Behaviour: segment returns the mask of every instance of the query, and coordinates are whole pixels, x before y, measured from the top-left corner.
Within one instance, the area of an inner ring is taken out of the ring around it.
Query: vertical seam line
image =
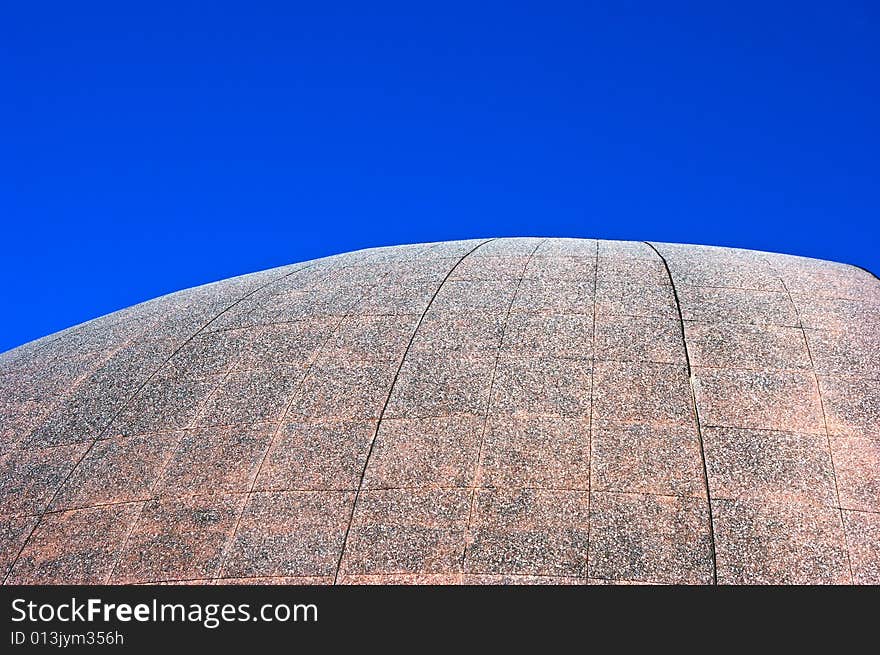
[[[479,248],[496,239],[488,239],[478,244],[459,259],[447,273],[428,302],[411,335],[396,371],[377,421],[373,436],[370,443],[361,473],[341,546],[333,581],[334,586],[338,583],[340,573],[358,501],[361,494],[366,473],[382,421],[404,363],[414,340],[426,316],[438,294],[457,267],[469,256]]]
[[[464,545],[461,556],[461,572],[463,576],[468,548],[468,540],[472,529],[473,515],[476,502],[476,492],[479,486],[485,439],[489,418],[498,365],[500,360],[511,312],[528,267],[538,249],[547,240],[545,239],[538,243],[529,255],[523,267],[510,301],[507,308],[498,350],[496,354],[489,388],[487,402],[480,435],[480,442],[477,454],[477,461],[470,492],[470,497],[468,519],[464,533]]]
[[[825,435],[835,492],[835,497],[840,518],[844,541],[851,584],[855,583],[848,538],[847,530],[840,499],[839,488],[825,407],[824,400],[809,341],[798,306],[794,301],[793,297],[779,270],[766,258],[762,258],[776,275],[783,287],[795,312],[801,333],[807,352],[813,377],[820,403],[823,421],[823,427]]]
[[[680,301],[671,271],[665,258],[651,242],[643,242],[655,252],[662,262],[669,278],[678,316],[684,352],[693,410],[699,443],[703,481],[705,486],[708,511],[708,518],[712,560],[712,573],[713,585],[718,585],[716,545],[711,493],[708,481],[708,474],[702,429],[693,376]]]

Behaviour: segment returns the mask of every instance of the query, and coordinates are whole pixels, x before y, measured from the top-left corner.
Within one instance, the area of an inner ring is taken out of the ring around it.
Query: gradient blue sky
[[[3,223],[0,265],[5,301],[0,306],[0,351],[76,323],[161,294],[232,275],[367,246],[492,235],[548,235],[660,240],[738,246],[848,261],[880,272],[880,134],[880,12],[876,3],[708,2],[498,2],[437,3],[155,2],[36,2],[6,3],[0,17],[0,64],[3,86],[0,108],[0,219]]]

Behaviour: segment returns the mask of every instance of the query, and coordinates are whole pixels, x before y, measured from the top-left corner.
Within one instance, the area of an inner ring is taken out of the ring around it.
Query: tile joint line
[[[684,327],[684,322],[679,299],[673,276],[665,258],[651,242],[645,241],[644,243],[653,250],[662,262],[669,278],[678,316],[684,352],[695,422],[699,441],[703,480],[705,485],[708,513],[709,534],[710,538],[712,561],[712,576],[714,585],[718,585],[717,568],[717,563],[714,522],[711,493],[708,482],[708,474],[701,422],[693,380],[693,376]]]
[[[440,291],[461,262],[478,249],[486,244],[496,240],[492,238],[481,242],[461,257],[447,273],[428,302],[417,323],[411,335],[398,366],[378,418],[373,436],[369,446],[354,499],[341,546],[333,581],[333,585],[337,585],[345,552],[358,501],[361,493],[368,466],[383,418],[404,363],[416,336],[427,314]]]
[[[824,434],[827,446],[832,477],[834,485],[836,504],[839,513],[851,585],[855,579],[849,545],[846,523],[840,499],[839,486],[834,463],[834,459],[824,400],[807,333],[800,315],[800,310],[795,302],[790,290],[778,269],[765,257],[764,261],[777,276],[795,312],[810,364],[822,414]]]
[[[527,258],[523,266],[515,288],[507,307],[498,348],[495,354],[495,358],[489,387],[485,413],[483,417],[479,448],[477,452],[477,459],[473,479],[473,483],[470,488],[470,495],[468,513],[468,518],[464,533],[464,542],[461,555],[461,575],[465,575],[465,566],[468,550],[468,541],[471,536],[474,510],[476,503],[477,490],[479,489],[480,477],[484,451],[486,431],[488,426],[498,366],[502,353],[512,310],[529,265],[540,247],[548,240],[543,238],[535,247]]]

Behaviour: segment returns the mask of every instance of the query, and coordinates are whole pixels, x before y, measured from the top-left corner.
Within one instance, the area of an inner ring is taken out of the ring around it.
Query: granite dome
[[[234,278],[158,298],[0,354],[0,566],[6,583],[274,582],[285,583],[880,583],[880,280],[852,266],[791,256],[714,247],[573,239],[503,238],[380,248],[344,254]]]

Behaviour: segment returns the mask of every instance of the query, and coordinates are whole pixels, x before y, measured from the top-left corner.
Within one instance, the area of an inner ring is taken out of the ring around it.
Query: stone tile
[[[642,363],[597,362],[593,382],[593,421],[623,424],[636,423],[640,424],[692,426],[694,422],[692,397],[686,369],[678,365]]]
[[[827,377],[819,377],[819,385],[821,390],[829,433],[833,435],[880,439],[880,383],[875,380],[864,380]]]
[[[528,489],[511,490],[482,489],[476,491],[473,519],[465,561],[465,572],[469,574],[496,574],[549,575],[571,577],[586,577],[586,559],[588,536],[588,493],[580,491],[555,491]]]
[[[677,291],[681,309],[682,318],[686,321],[699,321],[722,324],[745,324],[791,326],[797,327],[800,323],[796,310],[787,293],[723,288],[692,287],[678,286]]]
[[[470,491],[466,489],[441,490],[370,490],[361,492],[354,515],[342,567],[346,574],[433,573],[456,572],[460,570],[464,540],[470,504]]]
[[[378,284],[387,279],[389,272],[393,266],[393,262],[374,263],[370,262],[364,262],[342,267],[329,267],[316,273],[309,288],[320,287],[324,285],[347,286],[370,286]],[[301,282],[297,286],[301,288]]]
[[[205,325],[202,335],[206,336],[213,333],[254,327],[264,322],[270,322],[257,308],[258,299],[256,293],[254,297],[246,298],[228,310],[217,316]]]
[[[505,330],[506,313],[488,314],[481,312],[437,311],[432,309],[425,316],[412,342],[410,354],[427,354],[451,351],[462,351],[480,354],[490,354],[500,347]],[[398,356],[404,352],[406,344],[398,352]]]
[[[150,501],[146,503],[110,580],[111,583],[129,583],[212,578],[221,564],[222,551],[232,533],[244,496],[218,496],[196,497]]]
[[[713,500],[713,508],[719,584],[849,584],[850,580],[844,537],[839,511],[835,508],[811,504],[785,503],[768,503],[764,500]]]
[[[37,401],[16,401],[8,398],[5,402],[0,395],[0,452],[8,452],[14,449],[15,445],[27,438],[37,427],[50,409],[53,400]]]
[[[31,370],[18,370],[0,374],[0,408],[7,411],[17,404],[26,402],[47,403],[51,402],[62,394],[67,392],[68,388],[62,385],[57,387],[49,380],[37,379],[44,376]],[[46,369],[41,367],[40,372]]]
[[[465,257],[455,268],[449,276],[449,281],[474,280],[517,280],[521,278],[529,259],[529,255],[489,255],[483,256]]]
[[[876,330],[863,332],[845,331],[835,332],[820,330],[805,330],[816,372],[821,375],[880,379],[880,324]]]
[[[598,253],[600,257],[609,258],[630,259],[660,260],[655,251],[647,243],[635,241],[599,240],[598,245]]]
[[[25,372],[37,369],[47,365],[58,356],[50,346],[58,339],[60,339],[66,334],[65,330],[56,335],[52,335],[24,344],[13,349],[0,353],[0,375],[6,375],[13,372]]]
[[[706,494],[703,476],[699,437],[696,432],[696,426],[682,427],[677,426],[615,425],[594,423],[592,436],[591,487],[592,491],[600,491],[687,496],[705,498]]]
[[[431,305],[431,309],[437,312],[471,312],[476,311],[488,313],[505,313],[508,309],[517,287],[517,280],[462,280],[445,282],[439,290]]]
[[[85,352],[62,350],[62,346],[54,346],[43,356],[35,355],[34,361],[24,360],[22,368],[4,371],[0,368],[0,402],[14,400],[33,400],[43,402],[70,392],[79,382],[87,378],[109,357],[112,351]]]
[[[556,279],[545,278],[539,279],[523,279],[516,291],[516,295],[511,306],[511,311],[523,311],[543,313],[566,314],[585,314],[592,315],[594,311],[594,302],[593,279],[589,277],[585,279],[574,279],[570,278]]]
[[[378,418],[389,394],[398,366],[398,362],[373,360],[357,361],[329,357],[319,360],[311,370],[302,385],[302,389],[292,404],[289,416],[316,418],[328,417],[354,419]]]
[[[477,253],[482,253],[493,242],[488,239],[474,239],[470,240],[465,240],[442,242],[434,243],[424,255],[431,258],[441,258],[452,257],[457,260],[466,256],[472,256]],[[485,252],[492,255],[492,248],[491,248]],[[503,254],[503,252],[499,252],[495,254]]]
[[[473,481],[478,458],[484,421],[480,416],[455,416],[420,419],[384,419],[381,423],[366,472],[363,484],[364,488],[425,487],[467,487]]]
[[[132,400],[127,403],[110,425],[107,435],[116,436],[126,436],[185,428],[194,420],[199,410],[211,394],[222,382],[224,376],[216,375],[206,378],[192,378],[169,371],[159,373],[146,384]]]
[[[709,263],[734,266],[738,264],[748,264],[757,270],[765,271],[772,270],[771,259],[777,254],[768,252],[737,248],[707,245],[672,243],[654,243],[657,248],[669,262],[684,262],[691,260],[697,265],[704,263]]]
[[[855,583],[860,584],[876,585],[880,584],[880,551],[877,546],[880,541],[880,514],[844,510],[843,515],[846,528],[849,551]]]
[[[805,328],[823,330],[838,331],[880,325],[880,300],[872,301],[864,301],[818,297],[814,295],[791,295],[799,311],[800,318]]]
[[[397,280],[406,285],[411,285],[421,282],[433,282],[438,286],[460,259],[459,257],[443,257],[433,258],[429,253],[415,259],[389,263],[386,267],[388,280]]]
[[[201,415],[194,423],[199,426],[226,425],[244,425],[275,420],[279,418],[290,398],[300,385],[304,372],[296,367],[275,367],[273,368],[239,371],[231,374],[208,401]]]
[[[154,433],[128,437],[119,437],[98,441],[73,471],[58,493],[51,506],[52,510],[80,508],[96,505],[123,503],[150,498],[164,463],[174,450],[180,438],[180,433]]]
[[[140,510],[140,503],[108,507],[92,508],[43,515],[7,580],[7,584],[105,584],[130,526]]]
[[[245,340],[259,328],[249,329],[231,329],[205,332],[196,336],[189,342],[185,344],[170,358],[168,365],[173,371],[177,371],[183,377],[203,378],[213,375],[224,374],[233,368],[241,356],[241,347]]]
[[[534,254],[535,258],[541,257],[560,258],[567,257],[590,258],[595,258],[597,251],[597,242],[593,239],[565,238],[549,238],[543,240],[538,247]]]
[[[670,287],[657,285],[651,286],[606,283],[596,289],[596,317],[617,316],[632,316],[665,318],[678,320],[678,314],[674,295]]]
[[[376,420],[345,421],[305,419],[289,422],[282,426],[274,441],[255,485],[256,490],[357,490],[370,445],[376,430]]]
[[[741,499],[776,502],[797,502],[836,505],[835,483],[826,437],[819,434],[806,434],[727,428],[704,427],[702,431],[706,458],[706,463],[712,497],[736,500]]]
[[[518,415],[589,416],[590,406],[591,362],[586,360],[551,358],[534,358],[502,357],[497,364],[492,402],[490,409],[491,414]]]
[[[738,261],[723,257],[710,259],[698,256],[666,256],[676,286],[705,287],[716,287],[781,292],[786,291],[778,274],[768,265],[753,261]]]
[[[5,578],[36,524],[39,517],[35,516],[2,516],[0,520],[0,579]]]
[[[694,372],[694,388],[703,425],[764,429],[808,433],[824,433],[824,423],[822,409],[812,373],[800,372],[765,371],[760,372],[735,370],[696,368]]]
[[[243,492],[249,491],[274,432],[274,424],[262,424],[253,426],[219,427],[198,428],[184,432],[176,450],[165,468],[158,491],[161,496],[205,495],[209,494]]]
[[[597,318],[595,347],[597,360],[604,360],[665,363],[682,365],[686,363],[680,324],[677,319],[669,318],[618,316],[603,316]]]
[[[166,302],[156,308],[152,316],[155,320],[144,335],[144,339],[163,338],[170,338],[182,341],[187,339],[216,317],[236,305],[252,288],[243,288],[233,279],[230,284],[215,283],[177,292],[166,298]]]
[[[174,580],[138,583],[134,583],[130,586],[149,586],[153,587],[172,586],[204,586],[216,584],[214,580],[209,578],[205,578],[201,579]]]
[[[611,580],[646,580],[679,584],[710,584],[712,580],[712,557],[707,504],[704,499],[634,494],[591,493],[590,516],[591,526],[589,550],[589,576]]]
[[[525,256],[531,255],[535,250],[546,242],[544,238],[530,237],[509,237],[493,239],[488,241],[475,250],[469,257],[508,256],[522,255]]]
[[[393,246],[386,246],[362,249],[337,255],[328,256],[317,261],[327,268],[333,270],[341,265],[348,266],[386,265],[392,262],[406,260],[428,250],[430,244],[414,244],[400,248]]]
[[[228,327],[242,327],[249,328],[248,335],[252,335],[267,325],[314,321],[330,321],[337,320],[362,300],[369,287],[365,286],[351,286],[342,289],[324,286],[315,286],[306,290],[292,290],[272,292],[254,301],[252,309],[243,320],[234,323],[229,322]]]
[[[241,359],[238,364],[237,368],[264,368],[276,366],[305,367],[311,360],[317,350],[332,333],[337,324],[337,319],[323,319],[319,318],[299,322],[268,325],[252,331],[242,343],[239,352]]]
[[[516,487],[570,489],[590,489],[590,445],[589,420],[549,418],[511,418],[506,416],[489,418],[484,439],[482,467],[476,485],[487,487]]]
[[[841,507],[848,509],[875,512],[880,512],[880,441],[862,438],[835,438],[830,439]]]
[[[51,410],[46,419],[27,439],[29,445],[35,449],[93,440],[100,437],[128,400],[153,373],[162,366],[175,349],[178,341],[158,339],[135,344],[115,352],[102,366],[76,387],[72,394]]]
[[[588,585],[603,586],[660,586],[666,584],[652,581],[634,580],[610,580],[599,578],[588,578]]]
[[[453,356],[438,360],[431,356],[410,355],[404,362],[385,411],[386,418],[416,418],[440,416],[467,415],[484,416],[488,402],[488,397],[495,361],[494,357],[470,355]]]
[[[117,349],[126,345],[131,341],[141,338],[154,336],[157,323],[161,323],[163,302],[159,299],[154,299],[86,322],[32,343],[50,347],[42,350],[41,354],[48,351],[65,352],[108,351]]]
[[[561,585],[565,586],[584,585],[588,584],[588,580],[584,578],[573,577],[551,576],[507,575],[464,575],[460,584],[477,586],[496,585],[528,586]]]
[[[811,369],[810,358],[801,328],[764,325],[727,325],[711,323],[685,322],[685,331],[691,364],[696,367],[736,368],[751,369]]]
[[[99,438],[115,414],[115,409],[109,409],[96,416],[92,414],[94,407],[99,403],[75,395],[60,399],[37,424],[35,429],[19,440],[30,448],[40,449],[86,442]]]
[[[332,585],[334,582],[333,576],[299,576],[297,577],[261,577],[239,578],[224,578],[216,579],[213,583],[219,585],[234,585],[239,586],[262,585],[305,586],[319,586]]]
[[[285,576],[331,576],[335,574],[355,493],[347,492],[292,492],[256,493],[250,496],[223,570],[224,577]]]
[[[610,258],[600,257],[598,261],[597,284],[598,288],[621,285],[650,286],[670,286],[670,279],[663,262],[657,258],[652,260],[620,258]],[[670,294],[672,290],[667,290]]]
[[[264,289],[253,295],[257,296],[288,291],[305,291],[318,287],[336,282],[340,284],[359,285],[369,284],[376,274],[381,275],[381,270],[376,268],[367,266],[359,267],[348,261],[339,260],[334,266],[328,258],[314,260],[281,278],[274,281]]]
[[[357,585],[361,586],[372,585],[429,585],[433,586],[442,585],[457,585],[461,583],[461,574],[386,574],[364,575],[341,575],[337,584],[346,585]]]
[[[49,503],[58,488],[64,481],[90,445],[83,443],[44,449],[21,448],[11,453],[5,461],[0,461],[0,503],[4,514],[37,514],[43,511]]]
[[[59,395],[57,390],[51,389],[46,393],[41,385],[32,383],[32,373],[27,370],[19,370],[0,374],[0,411],[10,415],[16,404],[28,402],[45,403],[50,402]]]
[[[106,362],[89,377],[89,386],[100,388],[110,383],[120,384],[119,390],[126,385],[136,387],[151,374],[167,362],[172,355],[180,346],[181,340],[177,338],[152,338],[150,339],[139,339],[113,352]]]
[[[323,351],[334,359],[363,361],[372,359],[397,361],[402,357],[417,325],[419,317],[415,315],[396,315],[362,316],[357,315],[344,318]]]
[[[557,358],[590,359],[592,355],[593,337],[593,316],[586,314],[539,314],[527,312],[511,312],[508,318],[502,346],[503,351],[523,357],[546,357]]]
[[[380,263],[386,265],[400,261],[408,261],[425,257],[438,257],[463,256],[479,244],[481,240],[464,240],[447,242],[414,244],[401,246],[387,246],[364,249],[351,254],[356,263]],[[335,266],[340,255],[333,255],[325,259],[328,265]]]
[[[532,257],[524,271],[524,278],[532,280],[543,280],[548,281],[569,280],[591,282],[595,277],[596,266],[595,247],[591,255],[585,256],[560,256],[556,257],[540,256]]]
[[[99,391],[105,394],[111,394],[120,401],[132,393],[155,372],[167,362],[180,346],[181,342],[180,338],[166,339],[155,339],[139,340],[117,351],[97,370],[85,381],[82,387],[89,396],[96,397]],[[105,395],[99,397],[106,398],[109,396]]]
[[[829,262],[820,262],[814,259],[809,265],[784,267],[781,272],[790,291],[795,294],[806,294],[818,297],[836,298],[866,301],[876,301],[880,292],[880,282],[869,273],[855,267]]]
[[[419,282],[403,285],[393,282],[385,282],[375,287],[364,290],[364,297],[350,309],[349,313],[363,315],[391,315],[412,314],[421,315],[428,306],[437,289],[439,282]]]
[[[392,290],[383,284],[376,285],[339,285],[331,283],[322,285],[317,285],[306,293],[294,292],[274,297],[274,303],[263,308],[269,323],[278,323],[308,321],[324,318],[339,318],[352,313],[395,313],[398,308],[405,310],[416,297],[422,297],[424,290],[420,288],[396,288]]]

